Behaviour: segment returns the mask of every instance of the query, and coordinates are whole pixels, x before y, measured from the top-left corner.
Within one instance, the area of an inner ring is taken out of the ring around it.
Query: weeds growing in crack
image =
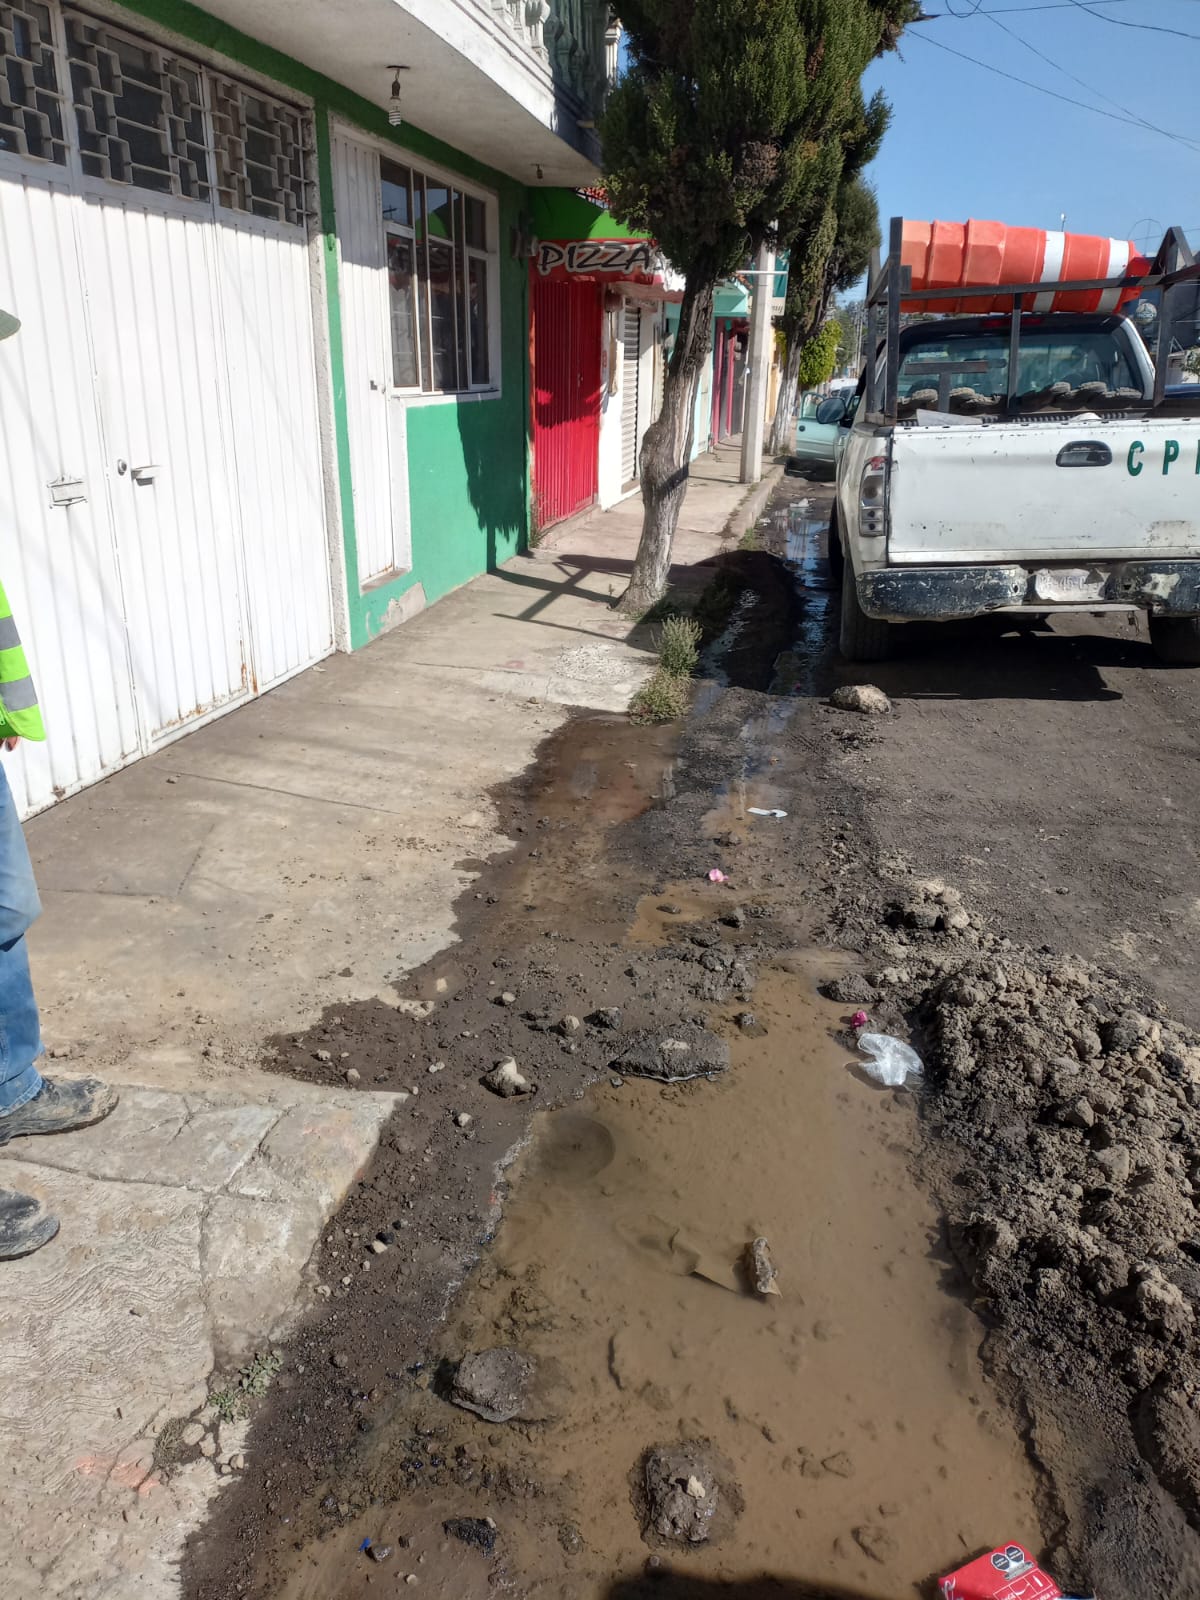
[[[699,659],[699,648],[702,636],[702,625],[692,617],[674,614],[663,621],[657,640],[659,664],[650,680],[637,691],[630,704],[629,715],[634,722],[644,724],[671,721],[683,715],[687,708],[689,695],[688,686]]]
[[[247,1415],[247,1399],[263,1397],[282,1366],[282,1356],[273,1352],[255,1354],[251,1361],[237,1372],[227,1385],[210,1393],[209,1400],[221,1421],[233,1421]]]

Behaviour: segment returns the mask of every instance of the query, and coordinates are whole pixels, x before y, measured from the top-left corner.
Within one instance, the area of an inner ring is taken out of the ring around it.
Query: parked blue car
[[[857,406],[857,395],[852,387],[824,396],[808,393],[804,397],[798,422],[793,462],[800,470],[812,466],[821,466],[831,470],[835,467],[838,439],[844,436],[843,421]]]

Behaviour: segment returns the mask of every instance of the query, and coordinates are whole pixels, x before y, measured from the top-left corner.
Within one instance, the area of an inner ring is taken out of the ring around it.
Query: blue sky
[[[899,51],[870,67],[863,85],[868,93],[881,86],[894,108],[883,150],[867,174],[878,191],[881,219],[898,214],[923,220],[981,218],[1055,229],[1064,210],[1070,231],[1137,238],[1154,246],[1169,223],[1183,225],[1194,247],[1200,245],[1200,0],[923,0],[925,10],[939,18],[910,28]],[[1189,144],[1058,101],[949,54],[940,45],[1117,116],[1132,115],[1189,140]],[[1033,53],[1029,45],[1074,75],[1076,81]],[[1151,30],[1151,25],[1196,36],[1190,39]]]

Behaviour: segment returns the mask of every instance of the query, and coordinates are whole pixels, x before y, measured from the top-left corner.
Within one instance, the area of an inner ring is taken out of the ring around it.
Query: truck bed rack
[[[881,262],[878,250],[873,252],[866,298],[866,350],[865,392],[867,421],[892,425],[901,419],[898,391],[900,355],[901,303],[944,301],[950,294],[957,300],[976,298],[982,300],[1011,299],[1007,396],[1001,409],[1009,415],[1047,415],[1044,410],[1022,412],[1018,386],[1021,321],[1025,297],[1046,293],[1046,282],[912,289],[912,269],[902,264],[903,218],[890,220],[888,256]],[[1055,281],[1054,293],[1131,288],[1162,291],[1152,397],[1137,400],[1121,395],[1120,410],[1127,413],[1173,409],[1166,397],[1167,371],[1171,342],[1165,292],[1180,284],[1200,282],[1200,265],[1178,226],[1169,228],[1146,273],[1113,278]],[[879,353],[885,355],[880,393]]]

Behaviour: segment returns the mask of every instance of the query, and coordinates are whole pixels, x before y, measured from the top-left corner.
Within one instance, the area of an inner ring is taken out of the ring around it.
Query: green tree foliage
[[[778,397],[771,441],[774,451],[787,448],[798,391],[809,386],[798,375],[802,351],[826,321],[835,295],[848,289],[866,271],[872,250],[880,244],[878,208],[873,189],[854,173],[844,178],[816,224],[796,242],[790,262],[787,296],[781,324],[788,353]],[[854,166],[875,153],[886,124],[886,111],[866,108],[863,139],[848,150],[847,163]]]
[[[916,0],[622,0],[620,11],[629,50],[629,68],[610,96],[602,127],[605,176],[610,208],[618,220],[653,235],[686,282],[679,329],[664,383],[663,410],[644,440],[641,465],[645,524],[627,604],[640,609],[652,604],[665,588],[670,546],[687,479],[696,386],[710,344],[714,287],[767,238],[793,240],[820,222],[846,171],[847,152],[860,149],[887,119],[882,101],[863,106],[859,80],[872,58],[895,45],[903,26],[917,14]]]
[[[799,351],[798,372],[798,381],[802,391],[814,388],[829,381],[834,372],[842,335],[842,331],[838,322],[831,319]]]

